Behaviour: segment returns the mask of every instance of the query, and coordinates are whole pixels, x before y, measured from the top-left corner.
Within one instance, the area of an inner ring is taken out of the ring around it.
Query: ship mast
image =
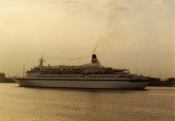
[[[43,66],[43,61],[44,63],[43,56],[42,54],[42,58],[39,59],[40,62],[38,63],[40,63],[39,66],[41,69]]]

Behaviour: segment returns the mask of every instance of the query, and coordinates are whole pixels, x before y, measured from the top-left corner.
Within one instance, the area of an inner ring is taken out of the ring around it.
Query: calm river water
[[[128,121],[132,120],[137,121],[148,121],[153,120],[160,121],[175,121],[175,87],[147,87],[144,91],[124,90],[114,90],[80,89],[75,89],[53,88],[32,88],[20,87],[15,83],[11,84],[1,83],[0,86],[0,117],[1,121]]]

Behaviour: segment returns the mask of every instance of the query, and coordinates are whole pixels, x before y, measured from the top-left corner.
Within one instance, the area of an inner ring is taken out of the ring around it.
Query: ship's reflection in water
[[[15,121],[24,120],[29,121],[34,120],[45,121],[49,120],[50,121],[67,121],[71,120],[80,121],[84,120],[89,121],[106,121],[113,120],[111,121],[122,120],[161,120],[163,121],[168,120],[173,121],[175,118],[174,102],[175,98],[175,88],[169,87],[148,87],[144,90],[140,91],[140,90],[135,91],[133,90],[120,90],[84,89],[76,89],[54,88],[32,88],[20,87],[16,84],[0,84],[0,110],[0,116],[2,121],[11,120]]]

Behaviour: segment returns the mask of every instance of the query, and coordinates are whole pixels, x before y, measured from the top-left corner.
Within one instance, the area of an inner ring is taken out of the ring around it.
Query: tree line
[[[0,78],[5,78],[5,73],[1,72],[0,73]]]

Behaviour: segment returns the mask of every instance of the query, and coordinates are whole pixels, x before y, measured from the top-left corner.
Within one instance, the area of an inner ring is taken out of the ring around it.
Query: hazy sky
[[[125,68],[129,69],[131,73],[136,73],[138,67],[138,74],[143,74],[144,76],[148,76],[150,72],[150,66],[151,68],[151,75],[155,77],[159,77],[161,72],[161,78],[172,77],[175,72],[175,0],[100,0],[96,1],[92,0],[0,0],[0,72],[4,72],[9,75],[17,75],[18,72],[20,76],[22,76],[23,66],[25,64],[26,70],[38,65],[38,60],[43,54],[46,61],[45,65],[51,64],[52,65],[80,65],[86,63],[90,63],[90,58],[73,61],[59,60],[47,58],[46,56],[58,58],[75,58],[89,56],[94,52],[96,54],[102,65],[109,67],[120,68]],[[96,50],[93,49],[97,46]]]

